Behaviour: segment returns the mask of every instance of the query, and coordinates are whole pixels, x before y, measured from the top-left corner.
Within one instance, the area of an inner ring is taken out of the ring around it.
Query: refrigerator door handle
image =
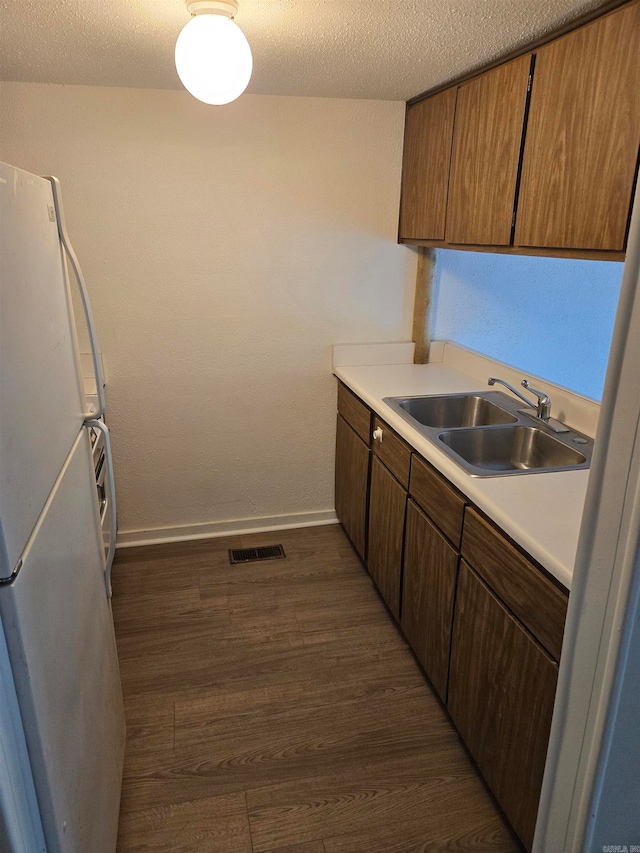
[[[80,293],[89,336],[97,390],[98,404],[97,411],[85,413],[85,421],[98,419],[104,416],[105,409],[104,386],[102,368],[98,351],[96,332],[91,307],[84,277],[77,257],[70,243],[66,229],[59,180],[52,176],[43,176],[51,183],[59,236],[63,248],[74,272]]]
[[[117,529],[116,500],[114,484],[113,462],[109,431],[103,421],[99,420],[88,420],[85,426],[100,430],[103,434],[104,442],[106,473],[110,488],[111,511],[110,522],[110,536],[109,547],[106,560],[105,573],[105,580],[108,599],[112,597],[111,578],[111,570],[115,552]]]

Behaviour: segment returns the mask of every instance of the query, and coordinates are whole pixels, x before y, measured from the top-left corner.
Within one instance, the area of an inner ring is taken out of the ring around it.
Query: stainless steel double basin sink
[[[383,400],[410,424],[452,458],[471,476],[490,477],[519,474],[561,471],[589,468],[594,440],[571,429],[555,435],[543,422],[534,423],[535,419],[520,411],[522,404],[499,391],[465,393],[416,397],[388,397]]]

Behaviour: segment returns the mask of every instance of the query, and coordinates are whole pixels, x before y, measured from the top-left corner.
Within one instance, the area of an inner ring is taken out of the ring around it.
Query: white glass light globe
[[[181,31],[176,42],[175,55],[176,68],[181,81],[187,90],[200,101],[214,105],[226,104],[238,98],[247,87],[252,73],[252,54],[248,41],[239,27],[228,17],[215,14],[201,14],[192,18]]]

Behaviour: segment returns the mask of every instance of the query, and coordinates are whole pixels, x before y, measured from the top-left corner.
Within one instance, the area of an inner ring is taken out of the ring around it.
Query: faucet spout
[[[551,410],[551,400],[546,393],[532,388],[526,379],[522,380],[522,386],[537,397],[537,405],[533,403],[507,382],[498,378],[492,377],[488,379],[488,385],[492,386],[496,384],[499,384],[505,387],[526,404],[529,408],[534,410],[535,414],[531,412],[520,410],[522,414],[542,423],[555,432],[568,432],[570,428],[550,416]]]
[[[488,385],[492,386],[496,384],[499,384],[505,387],[521,400],[528,406],[535,409],[537,407],[518,390],[502,379],[492,377],[488,379]]]

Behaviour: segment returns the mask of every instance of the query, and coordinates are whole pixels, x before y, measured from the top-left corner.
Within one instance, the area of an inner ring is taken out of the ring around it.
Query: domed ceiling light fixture
[[[187,9],[193,16],[178,35],[175,51],[175,64],[181,82],[194,97],[207,104],[220,105],[233,101],[243,93],[250,80],[253,64],[251,49],[245,36],[233,19],[238,10],[238,0],[186,0]]]

